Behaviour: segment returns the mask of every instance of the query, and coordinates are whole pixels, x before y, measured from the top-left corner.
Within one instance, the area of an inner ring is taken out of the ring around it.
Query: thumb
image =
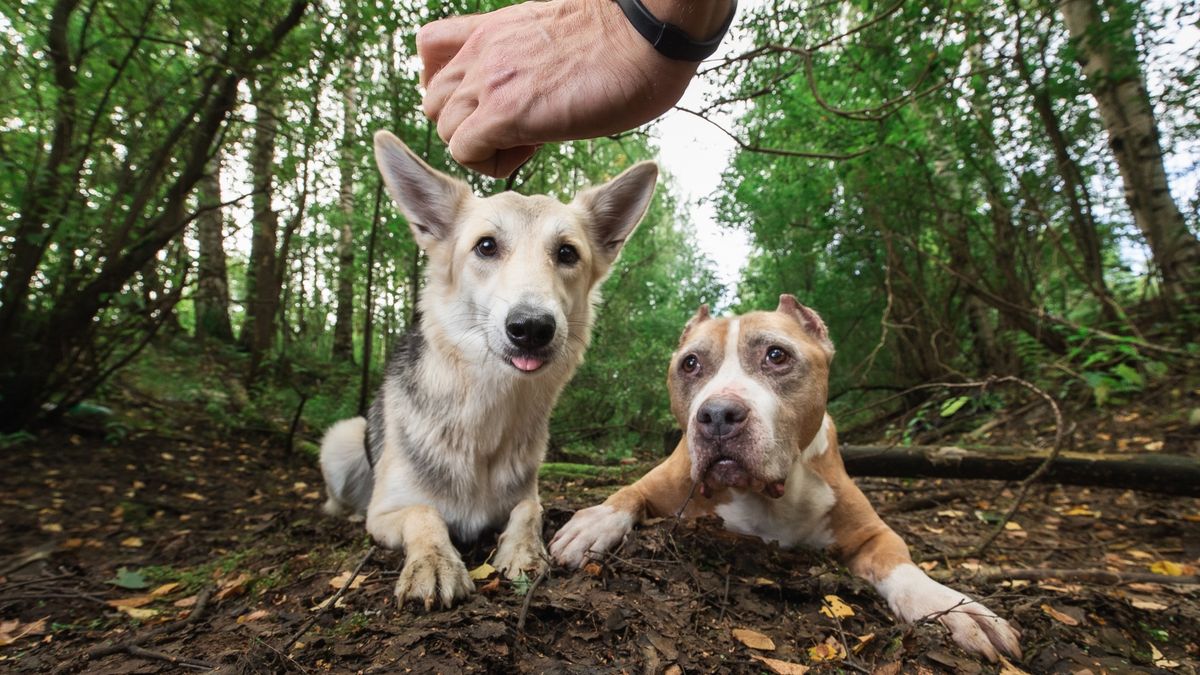
[[[441,69],[455,57],[470,36],[488,16],[482,14],[452,17],[431,22],[421,27],[416,36],[417,53],[423,65],[419,83],[425,87]]]

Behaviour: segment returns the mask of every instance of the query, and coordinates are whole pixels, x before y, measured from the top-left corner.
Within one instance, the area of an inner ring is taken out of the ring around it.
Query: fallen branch
[[[534,593],[543,581],[548,575],[551,565],[548,564],[534,580],[527,591],[519,615],[517,625],[517,632],[523,633],[528,613]]]
[[[124,650],[132,656],[139,658],[164,661],[178,666],[200,670],[211,670],[215,669],[215,665],[205,661],[183,657],[174,656],[160,652],[146,649],[135,645],[131,645]]]
[[[1011,569],[995,567],[983,567],[977,573],[965,577],[956,571],[946,570],[933,570],[928,575],[939,581],[971,579],[991,583],[1015,580],[1035,581],[1054,580],[1101,585],[1120,585],[1136,583],[1150,583],[1174,585],[1200,585],[1200,576],[1173,576],[1144,572],[1118,572],[1101,569],[1065,569],[1045,568]]]
[[[1013,481],[1025,479],[1047,460],[1049,452],[1024,447],[974,446],[919,446],[899,447],[850,445],[839,448],[847,470],[853,476],[867,476],[901,478],[939,478]],[[1062,451],[1051,466],[1038,477],[1038,482],[1121,489],[1182,496],[1200,497],[1200,461],[1189,457],[1162,453],[1148,454],[1099,454]]]
[[[180,665],[199,668],[201,664],[209,669],[216,667],[206,663],[180,657],[171,657],[142,648],[142,645],[152,639],[177,632],[197,622],[205,612],[214,590],[213,587],[207,587],[198,594],[196,603],[187,616],[182,619],[155,627],[129,639],[109,645],[101,645],[90,648],[84,653],[79,661],[67,661],[55,669],[54,673],[65,672],[80,667],[91,661],[120,653],[158,659],[167,659],[177,658]]]
[[[375,551],[377,546],[372,545],[354,569],[350,576],[331,598],[323,604],[320,610],[307,620],[277,651],[285,655],[298,640],[327,612],[332,608],[351,586]]]

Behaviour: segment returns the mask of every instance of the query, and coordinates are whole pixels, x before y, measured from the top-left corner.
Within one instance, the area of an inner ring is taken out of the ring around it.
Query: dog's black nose
[[[697,413],[696,420],[703,435],[709,438],[725,438],[734,436],[741,432],[749,415],[749,409],[745,404],[738,400],[730,398],[713,398],[702,404]]]
[[[517,307],[513,309],[508,315],[506,323],[506,333],[512,344],[522,349],[532,350],[547,346],[555,336],[556,324],[554,317],[549,313]]]

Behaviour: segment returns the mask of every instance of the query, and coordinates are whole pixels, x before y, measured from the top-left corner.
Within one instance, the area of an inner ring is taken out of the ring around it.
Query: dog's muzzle
[[[510,310],[506,318],[505,325],[506,335],[510,343],[515,349],[515,353],[510,359],[513,366],[524,372],[535,372],[548,360],[547,347],[554,339],[557,327],[555,318],[551,313],[525,305],[519,305]]]

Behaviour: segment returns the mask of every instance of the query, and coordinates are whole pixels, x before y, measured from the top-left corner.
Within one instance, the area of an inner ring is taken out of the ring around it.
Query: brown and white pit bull
[[[878,515],[845,471],[838,449],[833,421],[826,413],[829,368],[834,350],[822,319],[790,295],[782,295],[776,311],[713,319],[704,305],[687,323],[667,374],[673,413],[686,434],[671,456],[635,483],[618,491],[602,504],[579,511],[553,538],[549,551],[560,564],[578,568],[591,556],[611,549],[643,518],[674,516],[685,503],[684,518],[715,514],[723,519],[725,528],[790,547],[803,546],[828,549],[855,574],[871,582],[900,619],[909,622],[937,619],[946,627],[960,647],[995,661],[998,652],[1020,658],[1018,631],[979,602],[931,579],[913,563],[906,544]],[[700,494],[689,500],[698,482]]]

